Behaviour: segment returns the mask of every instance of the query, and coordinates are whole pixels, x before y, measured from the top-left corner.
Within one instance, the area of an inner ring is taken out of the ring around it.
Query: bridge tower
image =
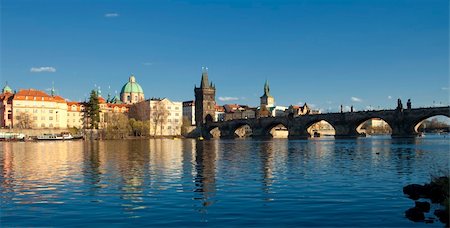
[[[213,121],[215,114],[215,104],[216,106],[215,97],[215,93],[216,89],[212,82],[210,84],[208,81],[208,75],[207,68],[202,68],[202,75],[201,80],[200,87],[195,86],[194,90],[195,94],[195,116],[196,126],[201,129],[206,121]]]

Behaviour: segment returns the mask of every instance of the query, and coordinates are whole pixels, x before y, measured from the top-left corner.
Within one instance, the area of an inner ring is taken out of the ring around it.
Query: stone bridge
[[[361,124],[368,120],[375,118],[379,118],[387,122],[392,129],[391,137],[413,137],[418,134],[417,129],[422,121],[428,118],[439,115],[450,117],[450,106],[445,107],[421,108],[398,110],[362,111],[356,112],[332,113],[309,115],[295,117],[272,117],[253,119],[238,119],[220,122],[215,122],[207,121],[203,127],[202,132],[204,137],[208,138],[212,137],[210,131],[218,127],[222,138],[235,138],[235,131],[242,126],[248,125],[252,130],[253,137],[258,137],[262,138],[271,137],[270,131],[276,126],[280,124],[287,128],[289,134],[289,138],[294,139],[303,139],[311,137],[307,130],[310,126],[323,120],[326,121],[334,127],[335,131],[335,138],[350,138],[359,136],[357,129]]]

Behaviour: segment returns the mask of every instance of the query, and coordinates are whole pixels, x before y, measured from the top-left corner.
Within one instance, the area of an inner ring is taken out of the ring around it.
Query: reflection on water
[[[449,142],[444,138],[396,139],[371,137],[352,140],[337,140],[324,138],[296,141],[277,139],[264,141],[252,140],[216,140],[206,141],[161,139],[117,141],[0,143],[0,159],[1,223],[7,226],[90,226],[114,223],[118,225],[132,224],[138,226],[170,226],[210,224],[216,226],[243,226],[251,224],[257,226],[313,226],[317,225],[332,226],[405,226],[416,225],[403,218],[404,208],[408,208],[410,202],[402,193],[402,187],[408,183],[426,183],[435,170],[448,170]],[[331,221],[330,217],[346,218]],[[361,212],[370,211],[370,215]]]

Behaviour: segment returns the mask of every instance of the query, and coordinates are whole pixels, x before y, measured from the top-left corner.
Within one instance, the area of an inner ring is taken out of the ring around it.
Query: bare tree
[[[20,112],[17,117],[17,121],[16,126],[17,127],[21,129],[31,129],[34,123],[32,117],[29,113],[21,112]]]
[[[162,101],[157,101],[156,105],[155,105],[153,110],[151,112],[151,120],[154,125],[153,128],[153,135],[156,136],[157,134],[157,129],[159,125],[160,129],[160,135],[162,135],[162,133],[163,125],[168,122],[167,121],[168,115],[170,114],[165,105]]]

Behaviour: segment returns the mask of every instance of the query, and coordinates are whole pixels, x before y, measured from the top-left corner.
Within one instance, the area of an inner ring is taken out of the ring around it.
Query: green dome
[[[134,76],[133,75],[129,77],[129,82],[128,82],[123,86],[121,90],[121,94],[126,93],[143,93],[143,89],[142,88],[136,81]]]
[[[5,85],[2,91],[2,93],[7,93],[5,92],[12,93],[12,89],[7,85]]]

